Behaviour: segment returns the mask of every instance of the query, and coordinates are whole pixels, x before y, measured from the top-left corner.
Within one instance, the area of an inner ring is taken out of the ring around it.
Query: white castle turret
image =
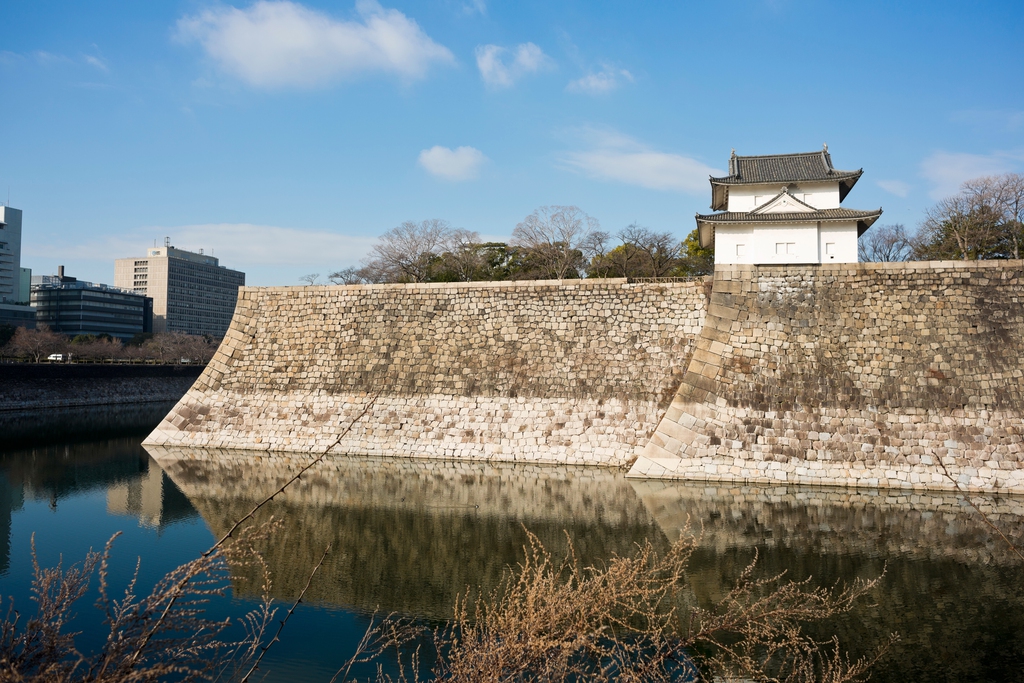
[[[712,209],[721,213],[696,216],[701,246],[715,248],[715,264],[803,264],[857,262],[857,239],[881,216],[882,210],[864,211],[843,208],[839,206],[864,171],[845,171],[834,169],[826,144],[819,152],[761,156],[737,156],[734,149],[729,162],[729,176],[710,179],[712,190]]]

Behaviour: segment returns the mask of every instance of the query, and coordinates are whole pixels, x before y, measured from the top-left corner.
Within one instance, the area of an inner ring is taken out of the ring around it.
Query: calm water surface
[[[761,570],[828,584],[886,573],[873,602],[820,629],[822,636],[835,633],[857,653],[896,630],[903,638],[877,670],[872,681],[1024,681],[1024,573],[1008,551],[955,495],[899,496],[883,492],[796,488],[735,487],[636,482],[608,470],[417,462],[395,459],[337,458],[291,488],[266,510],[284,524],[261,549],[273,573],[275,599],[293,600],[328,543],[333,548],[300,607],[266,661],[267,681],[329,680],[363,632],[373,611],[404,613],[434,624],[449,617],[456,594],[471,587],[491,588],[521,557],[527,527],[555,552],[565,548],[565,531],[587,563],[626,553],[646,538],[663,548],[690,524],[704,530],[690,581],[698,600],[720,597],[757,552]],[[142,448],[139,442],[171,406],[145,403],[136,407],[54,411],[45,415],[0,413],[0,592],[27,611],[31,573],[30,540],[33,534],[41,564],[76,561],[120,530],[114,553],[113,585],[124,585],[141,557],[140,581],[146,588],[167,571],[197,556],[258,500],[287,480],[302,458]],[[236,568],[231,596],[211,605],[214,616],[241,615],[256,605],[255,576]],[[1024,499],[987,501],[993,520],[1016,540],[1024,540]],[[102,635],[90,595],[78,607],[82,646],[98,643]]]

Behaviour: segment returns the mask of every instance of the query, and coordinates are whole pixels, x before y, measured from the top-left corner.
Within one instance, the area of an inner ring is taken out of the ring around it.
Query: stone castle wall
[[[706,282],[630,283],[624,280],[242,288],[230,330],[207,370],[146,442],[152,444],[277,451],[307,451],[328,448],[376,395],[369,412],[336,447],[337,452],[440,458],[622,466],[631,462],[649,439],[675,392],[702,326],[709,286]]]
[[[630,471],[631,476],[764,483],[802,483],[876,487],[953,488],[941,465],[966,489],[1024,492],[1024,261],[1003,261],[724,268],[717,270],[706,324],[676,396],[648,446]]]

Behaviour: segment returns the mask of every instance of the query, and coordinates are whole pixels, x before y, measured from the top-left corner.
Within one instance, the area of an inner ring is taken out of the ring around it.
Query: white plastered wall
[[[806,264],[819,263],[819,246],[817,223],[800,224],[769,224],[736,226],[718,225],[715,231],[715,264]]]
[[[847,223],[821,223],[818,231],[819,237],[819,254],[821,263],[854,263],[858,261],[857,225],[854,221]]]
[[[782,189],[783,183],[776,184],[752,185],[738,185],[730,187],[728,201],[728,211],[749,212],[776,196]],[[839,187],[837,182],[809,182],[788,185],[790,194],[796,198],[818,209],[840,208],[839,194]]]

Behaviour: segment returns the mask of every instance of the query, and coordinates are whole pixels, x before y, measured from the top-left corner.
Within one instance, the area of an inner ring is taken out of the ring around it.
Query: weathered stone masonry
[[[706,324],[675,399],[641,457],[631,469],[630,476],[764,483],[804,483],[875,487],[952,488],[939,465],[941,461],[965,489],[1024,492],[1024,262],[1007,261],[728,268],[717,270]]]
[[[708,288],[705,282],[632,284],[624,280],[397,285],[242,289],[231,328],[207,370],[146,443],[241,449],[306,451],[328,447],[378,390],[383,390],[369,412],[338,446],[338,452],[457,459],[480,459],[622,466],[630,463],[649,438],[675,392],[702,324]]]
[[[1024,492],[1024,261],[719,267],[712,283],[629,283],[623,280],[243,289],[229,334],[205,373],[147,441],[154,444],[304,452],[328,447],[377,390],[383,390],[370,412],[340,444],[338,452],[442,458],[624,466],[634,461],[630,476],[778,484],[804,483],[870,487],[951,488],[939,465],[941,461],[966,489]]]

